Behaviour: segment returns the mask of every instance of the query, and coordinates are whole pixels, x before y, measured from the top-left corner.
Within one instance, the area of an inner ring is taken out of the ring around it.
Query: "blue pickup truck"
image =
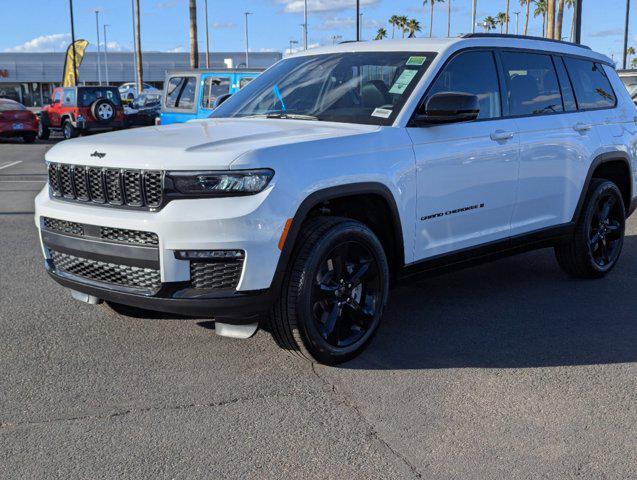
[[[215,101],[220,95],[233,94],[242,88],[259,75],[264,70],[256,69],[233,69],[205,70],[168,71],[164,85],[164,99],[160,117],[161,125],[184,122],[197,118],[206,118],[212,113]]]

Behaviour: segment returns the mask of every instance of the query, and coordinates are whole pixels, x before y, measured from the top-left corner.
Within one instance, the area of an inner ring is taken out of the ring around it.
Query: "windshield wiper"
[[[243,118],[260,118],[283,119],[307,120],[316,121],[321,121],[318,117],[310,115],[298,114],[289,113],[283,112],[279,112],[275,113],[261,114],[250,115]]]

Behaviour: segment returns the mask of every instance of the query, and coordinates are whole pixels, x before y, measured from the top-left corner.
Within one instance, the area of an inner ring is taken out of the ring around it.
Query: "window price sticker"
[[[398,78],[393,85],[389,91],[390,94],[403,94],[409,85],[413,80],[417,74],[418,70],[409,69],[405,69]]]

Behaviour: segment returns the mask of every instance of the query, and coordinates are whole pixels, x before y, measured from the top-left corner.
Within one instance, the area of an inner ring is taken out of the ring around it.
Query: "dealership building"
[[[44,53],[0,53],[0,98],[11,98],[30,107],[37,107],[48,103],[53,88],[61,84],[66,53],[58,52],[46,52]],[[134,55],[130,52],[110,52],[106,55],[107,63],[105,64],[105,54],[101,51],[98,71],[98,52],[87,52],[79,69],[79,84],[97,85],[101,74],[102,83],[114,85],[135,81],[135,70]],[[143,81],[159,88],[163,86],[166,72],[170,70],[190,68],[189,53],[144,52],[142,60],[143,72]],[[210,52],[211,68],[217,69],[236,68],[244,68],[246,64],[245,52]],[[248,63],[250,68],[267,68],[282,58],[282,54],[275,52],[255,52],[249,54]],[[198,65],[205,68],[205,54],[201,53]]]

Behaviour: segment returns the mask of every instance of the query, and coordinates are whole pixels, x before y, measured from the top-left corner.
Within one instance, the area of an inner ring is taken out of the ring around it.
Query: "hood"
[[[233,161],[242,155],[259,149],[327,138],[342,137],[367,133],[377,130],[376,126],[281,119],[206,119],[165,126],[140,128],[85,137],[61,142],[46,153],[46,161],[84,165],[114,167],[121,168],[174,170],[229,169]]]

